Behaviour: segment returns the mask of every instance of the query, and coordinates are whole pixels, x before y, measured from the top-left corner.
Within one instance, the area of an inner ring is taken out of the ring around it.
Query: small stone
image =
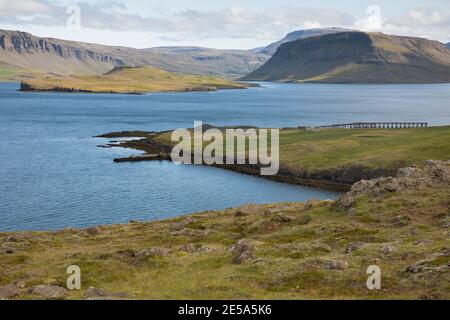
[[[348,263],[344,261],[334,260],[332,261],[327,261],[324,266],[326,268],[324,269],[335,270],[343,270],[347,268],[348,268]]]
[[[332,248],[328,245],[323,243],[319,243],[319,244],[314,245],[312,248],[317,251],[328,252],[332,252]]]
[[[282,214],[278,214],[276,218],[279,222],[286,223],[292,222],[294,220],[290,217]]]
[[[394,246],[390,245],[385,245],[380,248],[380,252],[386,255],[387,255],[397,250],[396,249]]]
[[[187,217],[187,218],[179,222],[175,223],[171,226],[171,230],[174,231],[180,231],[184,229],[184,228],[190,224],[195,222],[196,221],[195,219],[191,217]]]
[[[397,172],[397,177],[410,177],[414,173],[415,169],[416,168],[408,167],[406,168],[400,168]]]
[[[254,245],[249,241],[245,239],[241,239],[233,246],[228,250],[232,253],[232,254],[237,256],[238,255],[242,254],[244,252],[248,251],[252,251],[252,253],[255,249]]]
[[[87,234],[89,234],[91,236],[96,236],[100,234],[100,230],[96,227],[91,227],[93,228],[89,228],[85,230]]]
[[[393,221],[393,225],[399,227],[403,227],[409,225],[411,221],[411,218],[407,216],[400,216],[402,215],[395,217]]]
[[[213,251],[213,248],[208,247],[198,244],[187,244],[180,247],[179,250],[180,251],[193,254],[198,253],[207,253]]]
[[[354,204],[355,206],[356,201],[354,198],[348,195],[346,195],[338,201],[338,205],[342,208],[347,209],[351,208]]]
[[[85,295],[84,295],[86,299],[91,300],[111,300],[124,299],[129,298],[129,294],[119,292],[113,293],[108,292],[102,289],[97,288],[93,287],[91,287],[86,290]]]
[[[245,215],[262,213],[262,208],[260,205],[252,204],[247,204],[237,210],[242,214]]]
[[[30,294],[38,296],[47,299],[57,300],[66,298],[68,295],[68,291],[64,288],[56,286],[48,285],[39,285],[31,288],[28,292]]]
[[[151,248],[143,250],[135,254],[136,259],[137,258],[156,257],[165,257],[169,255],[170,253],[171,252],[167,249],[165,248],[153,247],[155,248]]]
[[[233,246],[228,250],[233,254],[232,264],[242,264],[253,259],[254,257],[255,246],[249,241],[245,239],[241,239]]]
[[[423,269],[423,267],[416,264],[414,265],[408,266],[405,271],[405,272],[410,273],[418,273],[422,271]]]
[[[248,214],[240,210],[237,210],[234,215],[236,217],[244,217],[248,215]]]
[[[304,208],[305,211],[308,211],[314,208],[315,206],[319,201],[320,200],[315,199],[311,199],[305,203]]]
[[[11,235],[6,238],[6,242],[19,242],[19,239],[16,237]]]
[[[356,243],[349,243],[346,248],[345,253],[348,254],[358,250],[364,246],[364,243],[358,242]]]
[[[0,288],[0,299],[13,299],[19,297],[22,293],[22,292],[21,288],[14,284],[10,284],[12,285],[8,285],[1,287]]]
[[[236,256],[232,259],[233,264],[243,264],[253,259],[254,257],[253,253],[249,251],[246,251],[241,254],[242,255]]]
[[[299,225],[305,225],[309,224],[312,220],[311,216],[307,215],[305,215],[301,217],[298,222]]]

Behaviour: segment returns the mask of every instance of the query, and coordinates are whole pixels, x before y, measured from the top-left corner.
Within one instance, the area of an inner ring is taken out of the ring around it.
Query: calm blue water
[[[133,150],[96,148],[109,140],[92,138],[96,135],[108,132],[127,130],[160,130],[194,126],[192,121],[197,120],[216,125],[248,125],[278,127],[358,121],[427,121],[434,125],[450,124],[450,85],[326,85],[264,84],[263,88],[205,93],[154,94],[145,96],[43,93],[17,93],[18,84],[0,84],[0,231],[55,229],[127,222],[132,219],[137,220],[159,219],[197,211],[225,208],[250,203],[265,203],[283,201],[302,201],[311,198],[334,198],[335,193],[304,187],[286,185],[218,169],[194,166],[175,166],[168,162],[127,163],[115,164],[113,158],[137,153]]]

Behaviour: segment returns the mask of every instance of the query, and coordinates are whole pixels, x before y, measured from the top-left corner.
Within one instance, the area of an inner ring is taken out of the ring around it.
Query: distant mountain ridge
[[[356,31],[351,31],[317,36],[282,44],[276,53],[266,64],[241,79],[245,80],[272,81],[315,82],[351,83],[431,83],[450,82],[450,51],[442,43],[425,39],[408,37],[392,36],[379,33],[368,33]]]
[[[216,75],[232,77],[239,77],[259,67],[271,57],[267,55],[245,50],[225,50],[191,47],[167,47],[144,49],[137,49],[125,47],[101,45],[48,38],[40,38],[25,32],[16,31],[0,30],[0,65],[7,69],[14,69],[44,73],[51,73],[60,75],[83,74],[99,74],[104,73],[118,66],[130,66],[134,67],[148,65],[174,72],[204,75]]]
[[[267,46],[263,48],[256,49],[255,48],[256,52],[266,54],[271,56],[275,54],[278,49],[282,44],[303,39],[314,36],[337,33],[341,32],[350,31],[352,30],[342,28],[334,27],[331,28],[320,28],[301,30],[295,31],[288,34],[282,39]]]

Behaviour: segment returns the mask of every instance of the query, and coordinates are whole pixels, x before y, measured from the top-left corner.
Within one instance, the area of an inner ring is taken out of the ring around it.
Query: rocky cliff
[[[123,47],[108,46],[55,39],[37,37],[25,32],[0,30],[0,66],[4,66],[5,69],[22,70],[28,75],[32,72],[41,73],[51,73],[60,75],[83,74],[99,74],[107,72],[117,66],[139,66],[148,65],[174,72],[235,77],[241,76],[256,69],[269,59],[268,55],[251,51],[237,50],[225,50],[191,47],[168,47],[144,49],[138,49]]]
[[[317,82],[352,83],[431,83],[450,82],[450,52],[442,43],[419,38],[392,36],[379,33],[369,33],[354,31],[317,36],[283,44],[272,58],[260,68],[244,77],[245,80],[274,81]]]

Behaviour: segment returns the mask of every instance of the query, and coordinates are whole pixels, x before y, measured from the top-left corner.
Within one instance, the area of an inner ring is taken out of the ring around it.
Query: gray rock
[[[171,226],[171,230],[174,231],[180,231],[184,229],[184,228],[190,224],[195,222],[196,221],[195,219],[191,217],[188,217],[179,222],[175,223]]]
[[[247,251],[254,252],[255,250],[255,248],[253,244],[249,241],[245,239],[240,239],[235,245],[228,249],[234,255],[239,255]]]
[[[212,248],[197,244],[187,244],[182,246],[179,249],[179,251],[185,252],[193,254],[200,253],[208,253],[214,250]]]
[[[337,260],[333,260],[331,261],[326,261],[324,265],[325,269],[334,270],[343,270],[347,268],[348,268],[348,263],[344,261]]]
[[[19,239],[16,237],[11,235],[6,238],[6,242],[19,242]]]
[[[8,285],[0,287],[0,299],[13,299],[18,297],[22,294],[23,290],[21,288],[14,284],[10,284],[12,285]]]
[[[91,300],[117,300],[130,298],[128,294],[119,292],[113,293],[108,292],[102,289],[97,288],[93,287],[91,287],[86,290],[85,295],[84,295],[86,299]]]
[[[90,228],[89,228],[85,230],[87,234],[89,234],[91,236],[96,236],[100,234],[100,230],[98,228],[94,227]]]
[[[233,264],[243,264],[247,262],[252,260],[254,257],[254,256],[253,252],[247,251],[244,252],[238,256],[233,257],[233,261],[232,259]]]
[[[39,285],[31,288],[28,292],[30,294],[41,297],[47,299],[57,300],[67,298],[68,294],[68,291],[64,288],[56,286],[48,285]]]
[[[396,248],[392,245],[385,245],[380,248],[380,252],[386,255],[390,254],[391,253],[396,251]]]
[[[278,221],[282,223],[288,223],[293,221],[293,218],[280,213],[279,215],[278,213],[275,219]]]
[[[397,177],[409,177],[413,176],[416,172],[417,169],[412,167],[406,167],[408,168],[403,168],[399,169],[397,173]]]
[[[355,206],[356,201],[353,197],[348,194],[347,194],[338,201],[338,204],[340,208],[347,209],[351,208],[354,204]]]
[[[7,254],[13,254],[15,253],[15,249],[7,247],[5,249],[4,247],[1,251],[2,253]]]
[[[364,243],[358,242],[354,243],[349,243],[346,248],[345,253],[348,254],[352,253],[353,252],[358,250],[364,246]]]
[[[311,210],[311,209],[315,208],[315,206],[321,201],[319,200],[315,199],[311,199],[307,201],[304,206],[304,210],[307,211]]]
[[[245,239],[241,239],[233,246],[229,249],[233,256],[232,263],[237,264],[242,264],[247,262],[253,259],[254,258],[255,246],[249,241]]]
[[[151,248],[143,250],[135,254],[135,257],[138,258],[157,257],[165,257],[169,255],[170,253],[171,252],[167,249],[166,248],[154,247],[155,248]]]
[[[353,185],[351,189],[351,192],[354,193],[362,193],[368,191],[374,184],[374,182],[369,180],[361,180]]]

